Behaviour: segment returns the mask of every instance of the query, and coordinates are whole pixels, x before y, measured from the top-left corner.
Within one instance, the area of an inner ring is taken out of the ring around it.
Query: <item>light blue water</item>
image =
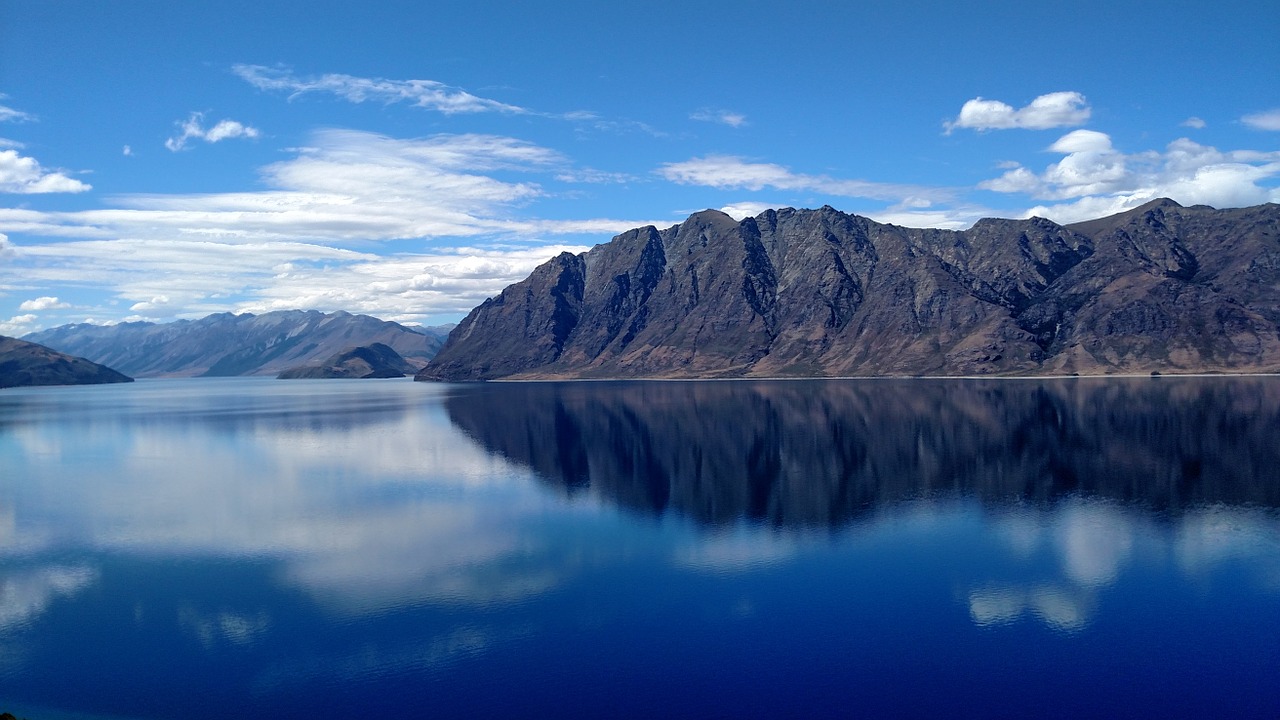
[[[1155,379],[1148,380],[739,382],[438,385],[400,381],[173,380],[0,392],[0,710],[44,718],[401,717],[1277,717],[1280,704],[1280,379]]]

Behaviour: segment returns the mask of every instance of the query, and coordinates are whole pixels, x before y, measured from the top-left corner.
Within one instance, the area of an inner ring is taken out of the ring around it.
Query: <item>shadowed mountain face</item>
[[[442,346],[441,336],[430,329],[423,331],[369,316],[338,312],[326,314],[315,311],[279,311],[256,315],[214,314],[199,320],[157,324],[142,322],[103,326],[83,324],[67,325],[28,335],[25,339],[121,369],[137,377],[273,375],[294,366],[326,358],[353,346],[383,343],[420,367]]]
[[[1280,380],[1273,378],[1159,378],[1091,380],[864,380],[698,383],[630,382],[590,383],[525,383],[469,386],[457,389],[445,402],[451,420],[486,448],[571,491],[589,491],[629,508],[656,515],[670,510],[709,524],[749,519],[781,526],[836,526],[885,504],[942,494],[971,495],[990,502],[1050,503],[1065,496],[1082,495],[1142,504],[1173,512],[1210,502],[1280,507]]]
[[[132,382],[133,379],[111,369],[84,359],[63,354],[40,345],[12,338],[0,336],[0,388],[31,386],[96,384]]]
[[[581,255],[561,254],[471,312],[417,379],[480,380],[507,377],[653,377],[1031,374],[1280,369],[1280,204],[1232,210],[1180,206],[1164,199],[1117,216],[1066,227],[1044,220],[983,220],[963,232],[888,226],[831,209],[769,211],[737,223],[718,211],[704,211],[665,231],[650,227],[630,231]]]

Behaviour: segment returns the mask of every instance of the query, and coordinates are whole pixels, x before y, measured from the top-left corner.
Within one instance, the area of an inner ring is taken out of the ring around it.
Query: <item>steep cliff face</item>
[[[737,222],[717,211],[704,211],[665,231],[650,227],[630,231],[579,256],[561,255],[470,313],[418,379],[473,380],[507,377],[671,377],[1025,374],[1043,372],[1138,372],[1280,368],[1280,205],[1222,211],[1157,201],[1127,213],[1067,228],[1043,219],[981,221],[967,231],[922,230],[886,225],[831,209],[771,211]]]

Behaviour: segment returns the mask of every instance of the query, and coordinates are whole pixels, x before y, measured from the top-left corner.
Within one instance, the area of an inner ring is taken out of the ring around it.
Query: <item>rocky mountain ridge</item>
[[[222,313],[195,320],[159,324],[140,322],[103,326],[84,324],[67,325],[27,335],[24,339],[116,368],[137,377],[165,377],[275,375],[288,368],[326,358],[349,347],[384,343],[419,367],[436,353],[444,340],[439,330],[413,328],[365,315],[294,310],[269,312],[259,315]]]
[[[561,254],[471,312],[417,379],[454,381],[520,378],[1090,374],[1280,370],[1280,204],[1222,210],[1158,200],[1122,214],[1065,227],[1041,218],[982,220],[966,231],[916,229],[884,224],[829,208],[770,210],[739,222],[718,211],[702,211],[670,229],[637,228],[579,255]]]

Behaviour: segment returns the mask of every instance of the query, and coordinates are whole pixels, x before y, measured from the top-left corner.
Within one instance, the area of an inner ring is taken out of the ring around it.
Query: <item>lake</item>
[[[129,385],[0,391],[0,708],[36,720],[56,718],[573,717],[1187,717],[1276,718],[1280,702],[1280,378],[1140,378],[1136,379],[611,382],[444,385],[407,381],[145,380]]]

